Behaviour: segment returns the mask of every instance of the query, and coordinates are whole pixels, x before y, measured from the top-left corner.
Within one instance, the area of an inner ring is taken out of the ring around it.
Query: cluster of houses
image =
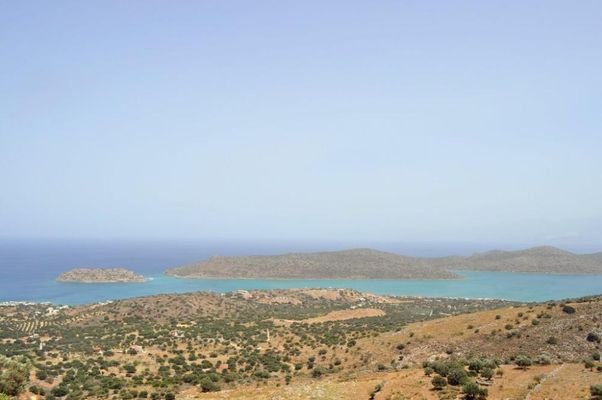
[[[65,305],[61,305],[63,306],[49,306],[46,310],[45,316],[52,316],[56,315],[61,311],[69,308],[69,306]]]

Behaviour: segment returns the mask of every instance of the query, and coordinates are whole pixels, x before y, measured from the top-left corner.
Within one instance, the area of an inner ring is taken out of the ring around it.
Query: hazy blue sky
[[[523,243],[602,243],[602,1],[205,1],[2,1],[0,7],[0,237],[32,237],[218,238],[508,242]]]

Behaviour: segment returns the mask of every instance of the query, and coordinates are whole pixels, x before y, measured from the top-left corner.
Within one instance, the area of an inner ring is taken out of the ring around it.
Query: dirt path
[[[386,314],[382,309],[367,308],[356,308],[358,309],[353,309],[333,311],[327,314],[312,318],[300,320],[294,320],[274,319],[273,322],[288,325],[292,323],[309,323],[309,324],[335,321],[339,321],[351,319],[382,316]]]

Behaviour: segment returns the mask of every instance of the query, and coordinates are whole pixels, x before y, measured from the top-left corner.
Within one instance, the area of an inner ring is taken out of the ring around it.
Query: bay
[[[290,244],[240,243],[207,243],[203,245],[196,243],[139,243],[29,241],[25,242],[0,242],[0,301],[28,301],[75,305],[141,296],[200,291],[226,292],[243,289],[330,288],[350,288],[383,295],[477,298],[494,298],[521,301],[537,301],[554,300],[602,294],[602,275],[558,275],[523,273],[457,271],[464,279],[454,280],[311,280],[239,279],[180,279],[161,274],[165,268],[206,258],[215,254],[229,255],[250,254],[275,254],[287,251],[300,251],[317,248],[315,244],[298,245],[292,248]],[[59,273],[77,266],[119,266],[129,268],[148,277],[148,281],[144,283],[103,284],[63,283],[54,280]]]

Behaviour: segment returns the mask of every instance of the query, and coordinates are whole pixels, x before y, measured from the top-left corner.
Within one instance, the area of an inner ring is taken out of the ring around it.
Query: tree
[[[24,390],[29,380],[30,365],[27,359],[21,356],[11,358],[0,355],[0,393],[1,393],[11,396],[17,396]]]
[[[38,370],[36,373],[36,379],[41,380],[46,380],[48,376],[46,372],[43,370]]]
[[[447,384],[447,382],[445,378],[440,375],[436,375],[432,378],[431,382],[435,390],[442,390]]]
[[[447,376],[447,380],[450,385],[461,385],[465,383],[468,377],[468,376],[465,370],[460,368],[455,368],[451,370],[450,370]]]
[[[124,369],[128,374],[132,374],[136,372],[136,367],[134,365],[130,364],[126,364],[124,367]]]
[[[477,400],[486,399],[488,394],[487,390],[482,388],[474,382],[471,381],[464,384],[463,387],[464,399],[469,400]]]
[[[58,397],[62,397],[66,396],[69,392],[68,388],[64,386],[59,385],[51,390],[51,394],[54,396]]]
[[[532,365],[532,361],[529,357],[525,356],[518,356],[515,360],[515,364],[520,368],[525,370]]]
[[[220,386],[216,383],[212,381],[209,377],[206,377],[202,379],[201,378],[200,385],[203,392],[210,392],[217,391],[221,390]]]

